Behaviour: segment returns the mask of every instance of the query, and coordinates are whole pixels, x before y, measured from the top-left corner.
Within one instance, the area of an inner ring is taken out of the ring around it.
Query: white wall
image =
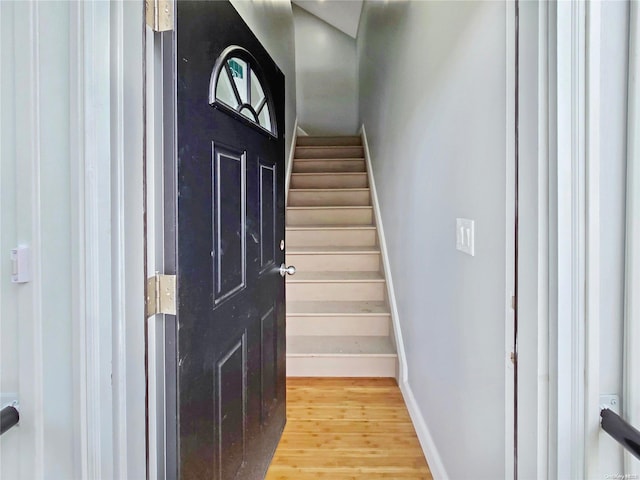
[[[314,135],[354,135],[358,129],[358,65],[356,55],[356,43],[354,39],[299,7],[293,5],[295,24],[296,56],[296,72],[298,116],[300,126],[308,133]]]
[[[286,99],[285,110],[286,152],[289,152],[295,134],[294,127],[296,116],[296,65],[294,19],[290,2],[256,2],[244,0],[231,0],[232,4],[274,60],[285,76],[285,95]]]
[[[406,352],[409,383],[449,478],[503,479],[505,464],[505,237],[506,182],[505,165],[506,122],[505,115],[506,81],[505,10],[503,2],[366,2],[358,36],[360,118],[367,131]],[[476,257],[471,257],[455,250],[455,220],[457,216],[476,220]]]

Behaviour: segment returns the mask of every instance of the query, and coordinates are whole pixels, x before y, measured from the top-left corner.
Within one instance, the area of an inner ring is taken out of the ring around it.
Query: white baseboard
[[[309,136],[309,134],[304,130],[301,127],[297,126],[298,127],[294,130],[296,131],[298,136]],[[297,123],[297,118],[296,121]]]
[[[290,182],[293,164],[294,158],[297,139],[298,133],[300,129],[298,126],[298,120],[296,116],[292,133],[292,139],[291,146],[289,154],[288,163],[286,167],[285,180],[285,209],[288,202],[288,195],[290,186]]]
[[[377,228],[383,266],[386,282],[397,352],[399,365],[398,382],[423,451],[434,479],[439,480],[449,480],[441,458],[408,381],[408,371],[405,352],[393,282],[378,198],[375,183],[371,161],[371,157],[367,140],[365,126],[361,126],[360,133],[362,140],[375,219]]]
[[[403,338],[399,322],[399,317],[390,266],[386,244],[384,231],[372,167],[370,154],[364,125],[362,125],[360,132],[364,149],[364,153],[375,220],[377,228],[383,266],[386,282],[393,330],[395,339],[399,365],[399,374],[398,383],[401,384],[407,381],[407,369]]]
[[[403,382],[399,382],[400,388],[419,440],[434,480],[448,480],[449,477],[444,467],[441,457],[419,407],[408,381]]]

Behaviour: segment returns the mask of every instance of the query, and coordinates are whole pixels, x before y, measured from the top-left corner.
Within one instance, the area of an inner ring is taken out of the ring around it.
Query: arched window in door
[[[272,100],[269,94],[269,89],[262,83],[259,65],[253,56],[248,51],[241,47],[231,46],[224,50],[217,60],[211,76],[209,94],[209,103],[213,106],[220,107],[224,110],[238,115],[271,134],[276,135],[275,121],[272,117]]]

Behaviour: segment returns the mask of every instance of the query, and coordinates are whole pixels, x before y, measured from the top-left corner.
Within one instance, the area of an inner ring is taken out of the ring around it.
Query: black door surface
[[[176,164],[174,168],[175,220],[175,267],[177,278],[177,315],[167,341],[170,348],[167,379],[168,431],[175,424],[176,430],[167,432],[167,478],[194,479],[263,479],[285,424],[285,316],[284,281],[278,270],[284,259],[284,112],[284,76],[229,2],[223,1],[176,2],[176,29],[173,46],[176,77]]]

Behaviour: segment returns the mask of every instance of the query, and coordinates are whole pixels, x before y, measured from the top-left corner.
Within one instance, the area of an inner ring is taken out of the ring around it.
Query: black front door
[[[263,479],[285,424],[285,318],[284,281],[278,270],[284,259],[284,108],[284,76],[229,2],[213,1],[177,2],[175,36],[176,107],[175,224],[175,260],[178,294],[175,328],[169,334],[172,361],[167,378],[168,406],[175,400],[174,417],[175,432],[168,432],[167,445],[168,476],[183,479]]]

